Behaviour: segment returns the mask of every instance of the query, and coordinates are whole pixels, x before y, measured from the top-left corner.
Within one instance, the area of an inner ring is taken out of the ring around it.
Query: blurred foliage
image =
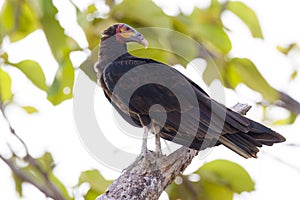
[[[261,94],[265,101],[272,103],[279,99],[278,91],[271,86],[264,78],[251,60],[244,58],[234,58],[229,54],[232,47],[231,41],[227,34],[230,28],[223,25],[222,16],[223,12],[230,12],[237,16],[248,28],[253,37],[263,39],[263,34],[257,17],[254,11],[242,2],[236,1],[225,1],[211,0],[211,4],[206,8],[195,7],[192,13],[188,15],[181,13],[175,16],[167,16],[162,9],[150,0],[124,0],[115,6],[114,1],[106,1],[109,10],[105,12],[95,3],[88,5],[85,9],[77,7],[75,3],[71,2],[76,11],[78,24],[84,32],[88,43],[88,47],[92,55],[79,67],[95,82],[96,77],[93,67],[98,58],[98,46],[101,32],[113,23],[123,22],[135,27],[158,27],[178,31],[176,35],[171,31],[165,35],[158,31],[144,31],[140,29],[150,43],[149,49],[138,49],[132,44],[129,48],[134,55],[152,58],[171,65],[179,63],[185,66],[195,58],[203,58],[207,64],[203,77],[204,81],[209,84],[216,79],[221,80],[225,87],[234,89],[238,85],[242,83]],[[12,85],[18,83],[10,78],[7,68],[12,67],[19,69],[35,86],[47,94],[47,98],[53,105],[57,105],[73,96],[74,73],[75,69],[70,58],[70,53],[74,51],[82,51],[87,49],[81,49],[75,40],[66,34],[57,17],[58,11],[52,0],[4,0],[0,13],[0,105],[3,109],[8,103],[14,103]],[[171,199],[199,199],[203,200],[232,199],[234,193],[254,190],[253,182],[245,170],[240,166],[229,161],[217,160],[204,165],[195,172],[201,179],[197,181],[191,181],[188,176],[182,177],[182,184],[173,183],[167,190]],[[23,40],[35,30],[40,30],[44,33],[51,51],[59,67],[51,84],[47,85],[42,66],[34,60],[24,60],[18,63],[11,63],[9,56],[1,47],[3,40],[7,39],[12,43]],[[65,199],[74,199],[73,195],[68,192],[71,186],[64,186],[52,172],[55,166],[51,153],[45,153],[42,157],[35,159],[41,168],[41,171],[24,160],[25,165],[20,165],[15,155],[7,160],[20,171],[42,187],[47,187],[45,180],[46,177],[58,190]],[[104,192],[111,181],[108,181],[96,170],[82,172],[76,189],[88,182],[89,188],[86,193],[80,194],[87,200],[92,199]],[[22,196],[22,185],[24,181],[18,174],[14,174],[14,178],[17,192]],[[286,56],[297,47],[296,43],[285,47],[278,46],[278,50]],[[289,124],[294,122],[298,115],[292,113],[288,118],[277,121],[276,124]],[[38,112],[36,108],[29,106],[19,106],[30,114]],[[298,75],[296,68],[291,75],[291,81]],[[176,56],[171,52],[177,52]]]
[[[109,181],[104,178],[97,170],[88,170],[90,171],[86,171],[82,172],[79,178],[79,182],[78,184],[80,185],[84,183],[88,183],[90,187],[88,191],[84,196],[85,199],[89,200],[89,199],[93,200],[98,196],[101,194],[103,194],[111,183],[113,181]]]
[[[167,189],[170,199],[179,199],[202,200],[232,200],[234,193],[240,193],[246,191],[254,191],[254,183],[247,172],[239,165],[235,163],[225,160],[216,160],[205,164],[192,174],[188,175],[182,176],[170,185]]]
[[[55,166],[53,158],[50,152],[45,152],[41,157],[37,158],[33,161],[25,158],[21,159],[15,155],[7,160],[16,167],[18,167],[18,169],[14,171],[13,177],[15,181],[16,190],[21,197],[23,196],[22,189],[22,183],[30,180],[41,188],[45,190],[50,188],[49,182],[51,185],[51,187],[55,187],[63,196],[67,200],[71,200],[72,199],[69,194],[66,188],[53,173],[53,170]],[[26,177],[26,180],[23,178]],[[22,174],[22,176],[19,175]]]

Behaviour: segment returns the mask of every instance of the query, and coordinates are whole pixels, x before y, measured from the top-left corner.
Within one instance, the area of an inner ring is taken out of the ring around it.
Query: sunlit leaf
[[[178,184],[174,182],[167,187],[166,192],[168,193],[169,197],[169,199],[174,200],[180,199],[185,200],[183,199],[195,200],[197,199],[202,200],[206,200],[203,195],[202,188],[199,188],[203,186],[197,184],[199,183],[194,183],[187,180],[188,182],[189,187],[185,187],[188,185],[181,183],[182,184]],[[194,190],[195,192],[196,190],[197,194],[193,193]],[[181,179],[181,177],[178,178]]]
[[[207,48],[213,51],[216,51],[222,53],[228,53],[231,49],[231,42],[228,36],[224,30],[220,17],[219,3],[216,3],[216,5],[207,10],[203,10],[199,8],[195,8],[192,14],[189,16],[192,20],[192,24],[190,24],[189,29],[190,33],[185,33],[193,37],[198,40]]]
[[[74,74],[74,69],[69,57],[66,57],[65,60],[60,63],[60,66],[56,73],[54,80],[52,84],[48,90],[48,100],[55,105],[57,105],[63,101],[67,99],[68,99],[72,98],[73,94]]]
[[[200,24],[195,24],[193,28],[192,28],[194,36],[197,38],[205,45],[209,48],[214,47],[216,51],[217,50],[223,53],[228,53],[231,49],[231,44],[230,40],[228,36],[221,25],[214,24],[208,23],[202,23]]]
[[[30,60],[24,60],[24,61],[14,64],[10,63],[11,65],[16,67],[22,71],[32,83],[42,90],[46,91],[48,87],[47,87],[46,83],[46,79],[43,71],[39,64],[37,62]]]
[[[30,33],[37,29],[38,27],[38,20],[33,9],[27,1],[19,1],[21,2],[13,1],[5,1],[5,3],[2,9],[0,16],[0,35],[4,36],[2,35],[8,34],[10,38],[11,41],[16,41],[22,39]]]
[[[176,177],[180,179],[180,181],[176,183],[176,179],[166,190],[169,195],[170,199],[182,199],[205,200],[232,200],[234,193],[239,193],[254,190],[254,183],[247,172],[239,165],[230,161],[224,160],[216,160],[205,164],[201,167],[194,173],[200,176],[200,181],[190,181],[188,176],[184,176]]]
[[[87,200],[94,200],[100,195],[98,193],[93,190],[90,190],[84,195],[84,199]]]
[[[255,37],[259,38],[263,38],[263,36],[260,24],[259,25],[259,21],[254,11],[246,5],[243,3],[239,1],[228,1],[227,4],[227,10],[231,11],[233,13],[241,19],[247,26],[251,32],[252,36]]]
[[[127,23],[132,25],[136,25],[140,24],[144,26],[162,27],[166,28],[170,28],[171,26],[171,22],[168,16],[165,15],[161,8],[160,8],[152,2],[154,1],[148,0],[142,0],[144,1],[136,0],[125,0],[120,4],[115,6],[112,11],[111,13],[111,17],[117,20],[121,20]]]
[[[56,15],[58,11],[56,7],[53,4],[52,0],[48,0],[46,1],[40,1],[41,16],[40,20],[48,42],[52,52],[59,64],[59,68],[57,71],[53,82],[48,90],[48,99],[52,104],[57,105],[63,101],[72,98],[72,94],[74,79],[74,69],[70,59],[69,55],[71,51],[70,46],[70,41],[73,45],[77,46],[77,44],[70,38],[64,34],[64,29],[60,25],[56,18]]]
[[[22,110],[23,109],[29,114],[37,113],[39,111],[37,109],[31,106],[21,106]]]
[[[222,81],[223,82],[222,78],[222,74],[224,70],[222,66],[225,64],[221,63],[218,63],[218,60],[207,59],[206,61],[207,65],[203,74],[203,79],[206,84],[209,85],[216,79],[218,79]]]
[[[196,173],[200,174],[201,179],[218,185],[223,186],[222,185],[237,193],[240,193],[244,191],[253,191],[254,189],[254,183],[253,181],[249,175],[246,170],[239,165],[230,161],[224,160],[217,160],[204,164]],[[208,187],[212,187],[211,185]]]
[[[60,25],[56,18],[56,15],[58,11],[56,7],[53,4],[52,0],[49,0],[45,1],[41,1],[41,7],[42,15],[40,21],[42,25],[42,29],[44,30],[46,37],[52,52],[54,56],[58,61],[64,58],[69,53],[70,49],[68,49],[67,42],[67,38],[65,34],[64,35],[64,30]]]
[[[22,197],[23,195],[22,185],[23,181],[17,176],[14,174],[13,173],[13,177],[15,185],[15,189],[19,196]]]
[[[61,181],[51,172],[48,174],[49,178],[49,179],[53,184],[60,192],[66,200],[72,200],[73,198],[72,199],[70,195],[67,190],[67,189]]]
[[[203,182],[202,180],[203,189],[205,193],[205,199],[210,200],[232,200],[233,198],[234,193],[230,188],[225,186],[221,184],[216,183],[209,181],[204,180]]]
[[[13,95],[11,89],[11,84],[12,82],[10,77],[8,73],[2,70],[0,66],[0,102],[10,101],[12,99]]]
[[[5,0],[1,10],[0,17],[0,38],[1,38],[9,32],[9,30],[12,30],[14,26],[15,22],[14,15],[14,6],[12,1]]]
[[[290,44],[286,47],[280,46],[278,44],[277,48],[276,46],[277,50],[286,55],[293,49],[298,45],[296,43],[292,43]]]
[[[270,102],[273,102],[278,99],[279,96],[277,91],[271,86],[269,84],[260,73],[257,69],[255,65],[248,59],[244,58],[233,58],[228,64],[226,77],[228,82],[229,82],[231,87],[235,88],[239,83],[243,83],[246,85],[250,88],[260,93],[264,98],[266,100]]]
[[[14,33],[13,31],[10,37],[11,41],[16,41],[22,39],[32,32],[38,28],[38,20],[36,14],[36,13],[32,8],[26,1],[21,1],[23,2],[18,4],[20,7],[19,13],[14,14],[18,16],[19,17],[14,19],[19,21],[14,24],[18,26],[16,27]]]
[[[94,193],[99,195],[105,192],[108,186],[110,185],[111,181],[106,180],[99,172],[100,171],[94,170],[88,170],[90,171],[85,171],[81,173],[79,180],[79,184],[85,183],[85,182],[89,183],[91,188],[90,188]]]
[[[66,188],[58,178],[52,173],[53,165],[54,162],[52,156],[49,152],[47,152],[38,158],[33,160],[27,160],[33,158],[25,158],[28,162],[26,166],[25,167],[21,166],[19,166],[17,162],[19,158],[17,158],[14,156],[8,160],[10,162],[16,167],[18,168],[19,172],[23,174],[23,176],[26,176],[34,185],[38,185],[42,188],[47,188],[49,187],[49,183],[50,181],[51,185],[55,186],[56,188],[64,198],[66,200],[70,200],[72,199],[69,194]],[[22,195],[22,182],[19,178],[17,174],[14,174],[16,183],[16,188],[18,192]],[[44,177],[46,173],[47,177]],[[34,163],[36,164],[31,164]],[[42,170],[43,172],[40,171]]]
[[[294,80],[297,76],[298,74],[298,70],[294,70],[290,77],[290,80]]]
[[[37,161],[43,170],[43,171],[48,172],[52,171],[55,165],[54,164],[54,160],[51,153],[49,152],[45,152],[42,156],[37,159]]]

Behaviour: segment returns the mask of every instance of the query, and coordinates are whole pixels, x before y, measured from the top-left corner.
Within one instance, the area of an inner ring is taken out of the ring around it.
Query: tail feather
[[[238,140],[237,141],[235,137],[231,137],[235,135],[228,135],[227,137],[223,136],[220,137],[219,140],[221,143],[227,147],[240,155],[245,158],[250,158],[252,157],[257,158],[257,155],[256,155],[259,150],[258,149],[256,146],[252,145],[245,144],[244,142]]]
[[[276,132],[270,129],[265,127],[270,132],[258,132],[257,128],[254,133],[251,128],[251,131],[247,133],[241,133],[243,132],[232,134],[225,134],[220,137],[219,141],[224,145],[237,153],[242,156],[246,158],[248,158],[252,157],[257,158],[257,154],[259,151],[258,147],[262,147],[262,145],[266,145],[270,146],[276,143],[284,142],[286,140],[283,136]]]

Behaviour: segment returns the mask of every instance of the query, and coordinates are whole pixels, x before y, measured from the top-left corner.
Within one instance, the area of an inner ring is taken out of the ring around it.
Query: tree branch
[[[15,130],[12,126],[4,111],[3,107],[0,104],[0,110],[4,119],[5,119],[9,127],[11,134],[15,136],[21,143],[23,146],[25,150],[25,155],[22,160],[23,160],[29,164],[36,169],[38,173],[40,173],[43,179],[43,184],[41,184],[39,180],[36,180],[30,176],[27,173],[17,166],[17,165],[10,157],[9,159],[5,158],[0,154],[0,158],[3,162],[7,164],[14,174],[18,177],[24,182],[27,182],[33,185],[48,197],[50,197],[56,200],[64,200],[66,199],[57,188],[49,179],[47,172],[45,172],[39,164],[29,153],[28,148],[26,144],[21,137],[17,134]]]
[[[279,92],[280,98],[279,98],[280,100],[276,105],[287,109],[288,110],[297,114],[300,114],[300,103],[285,93],[283,92]]]
[[[139,157],[135,162],[130,168],[125,170],[108,188],[106,192],[97,198],[96,200],[121,200],[126,199],[135,200],[139,200],[143,199],[148,200],[154,200],[158,199],[167,186],[171,184],[175,177],[185,170],[187,166],[191,163],[192,159],[197,155],[199,151],[188,148],[183,146],[174,152],[167,156],[164,155],[159,157],[155,152],[150,151],[143,157]],[[237,103],[232,109],[241,114],[246,114],[251,107],[247,105]]]

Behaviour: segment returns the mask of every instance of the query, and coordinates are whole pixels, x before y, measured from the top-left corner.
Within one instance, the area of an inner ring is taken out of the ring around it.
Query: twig
[[[0,110],[4,119],[5,119],[9,127],[10,131],[22,144],[25,150],[25,154],[28,155],[28,150],[27,146],[23,140],[19,135],[17,135],[9,120],[8,121],[8,117],[7,117],[5,112],[2,106],[0,106]]]
[[[300,144],[292,143],[286,143],[288,144],[283,144],[283,145],[291,147],[300,147]]]
[[[0,159],[2,160],[8,165],[15,175],[19,177],[22,181],[30,183],[40,190],[42,192],[48,197],[50,197],[56,200],[64,200],[66,199],[57,188],[49,179],[47,172],[45,172],[37,162],[29,153],[28,148],[26,144],[22,138],[17,134],[15,130],[12,126],[2,106],[0,106],[0,110],[4,119],[5,119],[9,127],[11,134],[13,134],[22,144],[25,150],[25,155],[23,159],[25,161],[26,161],[32,166],[42,175],[44,183],[45,183],[45,187],[44,187],[39,183],[35,180],[33,179],[24,172],[13,162],[9,159],[5,159],[0,153]],[[14,153],[12,154],[16,156]]]
[[[268,152],[264,151],[262,151],[262,153],[281,163],[291,168],[292,169],[293,169],[300,173],[300,168],[280,158]]]

